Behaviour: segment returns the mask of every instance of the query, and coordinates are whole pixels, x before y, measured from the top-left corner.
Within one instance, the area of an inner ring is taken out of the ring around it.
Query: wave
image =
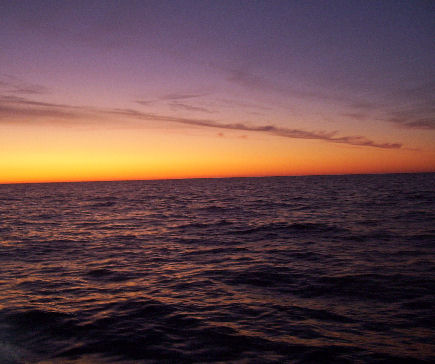
[[[262,233],[279,233],[283,232],[298,233],[306,233],[310,234],[317,233],[342,233],[347,232],[347,230],[338,226],[331,225],[320,223],[298,223],[276,222],[271,223],[258,225],[250,228],[234,230],[229,233],[233,234],[244,235]]]
[[[0,186],[0,196],[8,196],[0,206],[0,362],[12,363],[65,362],[77,363],[176,362],[265,362],[323,362],[433,362],[435,332],[432,309],[435,300],[434,235],[433,223],[435,174],[403,176],[337,176],[300,178],[296,177],[174,181],[47,184],[27,186]]]

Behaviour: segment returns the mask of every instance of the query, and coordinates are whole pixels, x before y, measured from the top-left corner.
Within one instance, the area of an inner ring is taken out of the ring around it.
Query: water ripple
[[[0,363],[55,362],[84,363],[174,362],[181,363],[204,362],[293,362],[300,363],[431,362],[435,360],[433,306],[435,299],[434,231],[435,205],[435,174],[410,174],[403,175],[248,178],[197,180],[0,185]]]

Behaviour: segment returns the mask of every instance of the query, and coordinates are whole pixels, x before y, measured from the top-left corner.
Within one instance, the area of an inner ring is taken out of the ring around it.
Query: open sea
[[[426,363],[435,362],[435,174],[360,175],[139,181],[0,185],[0,363],[191,363],[195,362],[250,363]]]

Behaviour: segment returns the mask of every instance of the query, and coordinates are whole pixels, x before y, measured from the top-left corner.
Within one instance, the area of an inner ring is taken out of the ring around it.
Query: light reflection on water
[[[0,299],[0,359],[12,362],[47,360],[71,360],[77,362],[150,361],[232,361],[361,362],[409,360],[430,360],[434,355],[434,333],[432,308],[434,297],[435,175],[431,174],[303,177],[47,184],[0,186],[0,284],[2,291]]]

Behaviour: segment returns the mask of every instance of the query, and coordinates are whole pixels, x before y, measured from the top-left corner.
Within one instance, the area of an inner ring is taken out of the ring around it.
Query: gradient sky
[[[431,1],[163,1],[14,1],[0,0],[0,183],[21,182],[280,175],[435,171],[435,2]]]

